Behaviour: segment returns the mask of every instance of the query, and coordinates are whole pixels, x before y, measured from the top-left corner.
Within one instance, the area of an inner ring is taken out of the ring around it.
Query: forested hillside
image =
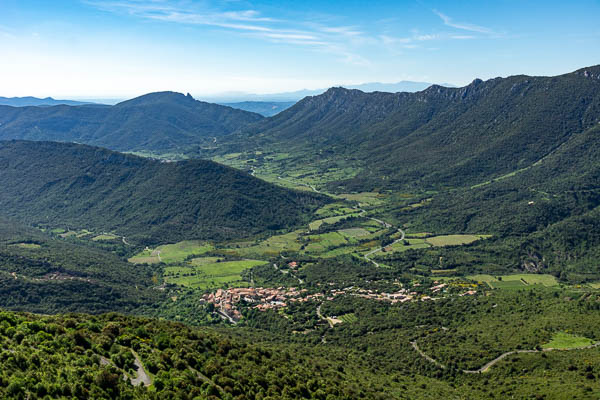
[[[266,148],[296,156],[296,160],[329,166],[349,160],[360,170],[352,179],[342,179],[330,185],[330,190],[435,189],[477,184],[530,166],[600,122],[600,65],[555,77],[515,76],[484,81],[476,80],[464,88],[448,88],[434,85],[418,93],[368,93],[340,88],[332,88],[322,95],[306,98],[277,115],[246,127],[220,141],[220,152],[252,151]]]
[[[215,240],[248,236],[292,228],[307,220],[315,209],[329,201],[325,196],[288,190],[267,183],[234,169],[203,160],[195,160],[167,163],[82,145],[47,142],[0,142],[0,183],[4,188],[0,194],[0,214],[17,218],[28,223],[42,226],[83,228],[98,232],[112,232],[126,237],[132,242],[163,243],[189,239],[208,239]]]
[[[18,107],[0,106],[0,140],[15,139],[75,142],[100,146],[121,151],[157,151],[164,153],[177,151],[215,138],[232,132],[247,124],[262,119],[261,115],[223,106],[194,100],[191,96],[170,92],[160,92],[149,94],[111,106],[70,106],[64,105],[49,107]]]
[[[144,265],[132,266],[112,252],[67,241],[51,236],[36,229],[25,227],[13,220],[0,218],[0,307],[42,313],[73,312],[89,312],[126,311],[130,312],[139,307],[159,301],[162,297],[159,291],[151,289],[156,283],[152,282],[153,270]]]

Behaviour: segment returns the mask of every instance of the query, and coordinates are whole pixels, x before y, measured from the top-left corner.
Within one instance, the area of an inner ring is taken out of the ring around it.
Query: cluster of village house
[[[203,301],[214,305],[216,310],[235,320],[239,320],[242,317],[237,305],[242,300],[251,307],[262,311],[284,307],[293,302],[305,302],[315,300],[333,300],[336,296],[345,295],[352,295],[364,298],[395,303],[401,303],[417,299],[424,301],[433,299],[429,296],[419,295],[415,292],[401,289],[393,293],[378,293],[372,290],[350,287],[332,290],[326,295],[319,293],[308,294],[306,289],[298,289],[294,287],[259,288],[241,288],[219,289],[215,292],[203,295]],[[442,283],[431,288],[432,293],[438,293],[447,285]],[[469,291],[462,295],[473,295],[476,291]]]

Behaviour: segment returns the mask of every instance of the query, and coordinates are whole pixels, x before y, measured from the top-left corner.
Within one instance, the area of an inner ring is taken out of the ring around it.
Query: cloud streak
[[[370,61],[361,55],[368,47],[381,46],[388,51],[395,53],[402,49],[411,49],[422,48],[424,43],[439,40],[463,40],[474,39],[479,35],[493,36],[494,32],[490,29],[476,25],[456,22],[447,15],[436,10],[432,11],[440,17],[445,25],[466,32],[450,33],[446,32],[426,34],[413,30],[411,35],[404,37],[395,37],[389,34],[366,33],[358,27],[334,24],[316,23],[308,19],[285,20],[263,15],[259,10],[252,9],[230,10],[237,2],[222,3],[218,6],[211,5],[211,0],[196,3],[182,0],[80,0],[86,4],[107,12],[127,15],[142,19],[162,22],[219,28],[235,32],[241,35],[274,43],[300,46],[337,57],[349,65],[370,66]]]
[[[228,29],[246,35],[276,43],[282,43],[305,46],[340,57],[344,62],[360,65],[367,65],[368,61],[350,49],[352,43],[358,43],[365,40],[365,34],[354,27],[344,26],[321,26],[305,21],[286,21],[264,16],[257,10],[220,11],[206,7],[201,8],[185,3],[167,0],[82,0],[87,4],[103,11],[128,15],[143,19],[173,23],[206,26]],[[302,29],[289,29],[289,26],[298,26]]]
[[[491,29],[484,27],[472,24],[454,22],[452,18],[444,14],[439,11],[434,9],[433,12],[439,17],[440,17],[445,25],[453,28],[467,31],[480,33],[485,34],[492,34],[494,33]]]

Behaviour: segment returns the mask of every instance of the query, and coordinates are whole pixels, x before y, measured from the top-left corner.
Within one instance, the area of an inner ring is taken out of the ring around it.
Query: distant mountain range
[[[85,102],[70,100],[56,100],[51,97],[41,98],[32,97],[28,96],[29,97],[0,97],[0,105],[4,105],[16,107],[35,106],[44,106],[67,105],[74,106],[83,105],[98,104],[91,102]]]
[[[219,105],[197,101],[190,96],[172,92],[150,93],[112,106],[73,106],[63,105],[48,107],[20,107],[0,106],[0,139],[49,140],[53,141],[76,142],[100,146],[121,151],[159,151],[164,153],[178,150],[231,133],[248,124],[263,119],[261,115]]]
[[[243,101],[245,102],[229,103],[219,103],[222,105],[238,109],[256,113],[260,114],[266,117],[269,117],[275,115],[284,110],[294,105],[296,102],[292,101],[288,102],[277,102],[255,101]]]
[[[296,102],[308,96],[313,96],[323,94],[327,89],[325,88],[311,90],[307,89],[291,92],[287,92],[267,94],[255,94],[239,92],[233,92],[210,96],[200,96],[205,100],[218,103],[262,102]],[[432,83],[407,81],[402,81],[394,83],[381,83],[377,82],[354,85],[338,85],[348,89],[357,89],[366,92],[372,92],[376,91],[393,93],[400,92],[415,92],[423,90],[432,85]],[[444,83],[440,86],[449,87],[454,87],[453,85]]]

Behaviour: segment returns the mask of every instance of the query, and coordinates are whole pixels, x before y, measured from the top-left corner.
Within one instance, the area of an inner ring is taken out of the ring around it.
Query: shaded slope
[[[29,223],[59,226],[69,225],[100,231],[114,231],[132,240],[143,239],[150,243],[173,241],[195,238],[208,239],[223,239],[245,236],[294,227],[306,221],[316,208],[328,201],[324,196],[287,190],[267,183],[236,170],[209,161],[193,160],[174,163],[166,163],[82,145],[47,142],[32,142],[14,141],[0,143],[0,184],[5,188],[0,195],[0,208],[2,214],[23,219]]]
[[[294,106],[273,117],[245,127],[240,133],[224,140],[230,143],[229,151],[250,150],[268,146],[299,153],[306,157],[317,157],[324,149],[331,161],[355,158],[364,169],[356,178],[337,184],[346,189],[424,188],[469,185],[528,166],[550,153],[575,134],[590,128],[600,121],[600,67],[596,66],[555,77],[514,76],[486,81],[476,80],[464,88],[448,88],[434,85],[418,93],[368,93],[340,88],[334,88],[319,96],[305,98]]]
[[[180,150],[232,132],[247,124],[262,119],[260,115],[219,105],[196,101],[193,97],[171,92],[158,92],[149,94],[111,106],[87,106],[19,107],[0,106],[0,139],[13,139],[67,141],[96,145],[122,151],[155,151],[164,152]]]
[[[0,306],[18,310],[46,313],[79,311],[84,312],[130,311],[142,306],[159,301],[161,293],[148,288],[153,285],[151,279],[153,272],[148,266],[132,266],[112,253],[98,249],[72,243],[52,237],[37,230],[20,225],[14,221],[0,218]]]

